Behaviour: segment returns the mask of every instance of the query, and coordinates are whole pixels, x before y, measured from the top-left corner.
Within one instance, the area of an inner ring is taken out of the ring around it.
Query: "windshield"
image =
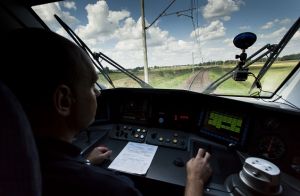
[[[298,28],[293,32],[291,40],[278,52],[276,47],[299,17],[300,0],[193,0],[189,1],[177,0],[124,0],[120,1],[112,0],[92,1],[64,1],[31,7],[52,30],[73,40],[61,23],[66,24],[69,29],[83,42],[99,71],[99,88],[127,87],[136,88],[154,88],[181,89],[217,95],[252,96],[272,96],[277,89],[282,85],[297,66],[300,58],[300,32]],[[233,43],[235,36],[243,32],[253,32],[257,40],[250,46],[245,49],[237,48]],[[264,47],[266,49],[254,57],[246,60],[239,57],[244,53],[249,57]],[[59,18],[62,22],[58,22]]]

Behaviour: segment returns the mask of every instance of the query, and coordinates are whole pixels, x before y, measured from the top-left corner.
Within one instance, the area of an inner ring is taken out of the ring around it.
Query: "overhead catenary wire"
[[[162,17],[165,16],[175,15],[180,16],[181,14],[182,13],[190,11],[192,9],[196,9],[194,8],[189,8],[191,9],[187,9],[174,12],[168,13],[164,13],[162,16]]]
[[[167,9],[163,11],[163,12],[159,17],[155,19],[155,21],[151,23],[151,24],[148,28],[160,17],[174,15],[181,16],[185,16],[191,19],[192,23],[192,25],[195,37],[195,42],[198,47],[200,55],[201,56],[202,54],[201,47],[199,29],[199,17],[198,4],[199,6],[198,0],[191,0],[190,7],[189,9],[186,9],[174,12],[169,13],[165,13]],[[196,21],[195,23],[195,19],[196,17]],[[172,1],[171,4],[173,3]],[[193,11],[196,10],[195,12]],[[169,9],[169,6],[168,7]],[[188,13],[189,12],[191,13]]]
[[[158,14],[160,15],[148,26],[144,28],[147,29],[151,27],[165,12],[169,9],[176,0],[174,0],[160,13],[162,14]]]
[[[200,56],[202,55],[201,46],[200,37],[199,28],[198,11],[198,4],[196,4],[195,0],[191,0],[191,18],[194,31],[195,36],[195,40],[196,44],[197,45],[199,50]],[[194,18],[194,9],[196,9],[196,18],[195,16]],[[195,21],[194,19],[195,17],[196,19],[197,22],[196,23],[195,25]],[[198,3],[198,0],[197,1]]]
[[[189,9],[186,9],[174,12],[168,13],[166,13],[169,8],[174,4],[176,0],[174,0],[158,15],[150,25],[144,28],[146,30],[152,26],[158,19],[164,16],[168,16],[172,15],[183,16],[189,17],[191,19],[194,33],[195,37],[195,42],[198,47],[200,55],[201,56],[202,56],[201,45],[200,41],[199,26],[199,17],[198,4],[199,6],[198,0],[191,0],[190,7]],[[186,13],[190,11],[190,15]],[[193,10],[196,10],[195,15]],[[194,18],[196,18],[196,23],[194,19]]]

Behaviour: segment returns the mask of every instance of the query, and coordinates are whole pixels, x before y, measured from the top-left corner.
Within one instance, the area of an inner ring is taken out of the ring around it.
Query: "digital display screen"
[[[234,143],[234,144],[238,143],[241,137],[241,133],[243,130],[244,121],[243,123],[243,117],[234,114],[234,115],[222,112],[212,111],[210,111],[206,113],[201,131],[201,132],[205,134],[213,137],[226,142],[227,143]]]
[[[146,101],[142,100],[137,100],[131,99],[133,100],[124,100],[123,104],[122,102],[120,109],[121,107],[120,115],[121,113],[121,119],[125,121],[126,122],[144,122],[147,120],[148,112],[147,114],[148,108],[148,104]]]
[[[223,114],[215,112],[210,112],[209,114],[209,118],[207,124],[213,126],[217,129],[222,129],[235,132],[238,133],[240,133],[242,124],[242,118],[240,118]]]

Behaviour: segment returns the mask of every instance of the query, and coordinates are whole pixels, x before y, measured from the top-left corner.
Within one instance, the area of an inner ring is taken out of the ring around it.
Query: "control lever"
[[[206,143],[194,140],[192,142],[192,148],[191,153],[192,151],[191,157],[195,157],[197,155],[199,147],[200,148],[201,148],[210,153],[211,155],[212,153],[211,145],[210,144],[206,144]]]
[[[245,161],[247,157],[245,156],[247,155],[241,154],[243,153],[238,150],[237,149],[237,145],[233,143],[229,143],[227,147],[229,151],[233,152],[237,154],[242,164],[244,164]]]
[[[182,158],[178,157],[173,161],[173,164],[178,167],[182,167],[186,164],[185,163]]]
[[[90,143],[91,141],[91,131],[88,129],[86,129],[87,141],[87,143]]]

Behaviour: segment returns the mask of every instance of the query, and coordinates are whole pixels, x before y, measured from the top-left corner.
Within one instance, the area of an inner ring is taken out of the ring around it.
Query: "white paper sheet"
[[[146,173],[149,168],[157,149],[157,146],[142,143],[128,142],[127,144],[109,166],[108,168],[111,169],[120,171],[128,173],[143,175],[146,174]]]

